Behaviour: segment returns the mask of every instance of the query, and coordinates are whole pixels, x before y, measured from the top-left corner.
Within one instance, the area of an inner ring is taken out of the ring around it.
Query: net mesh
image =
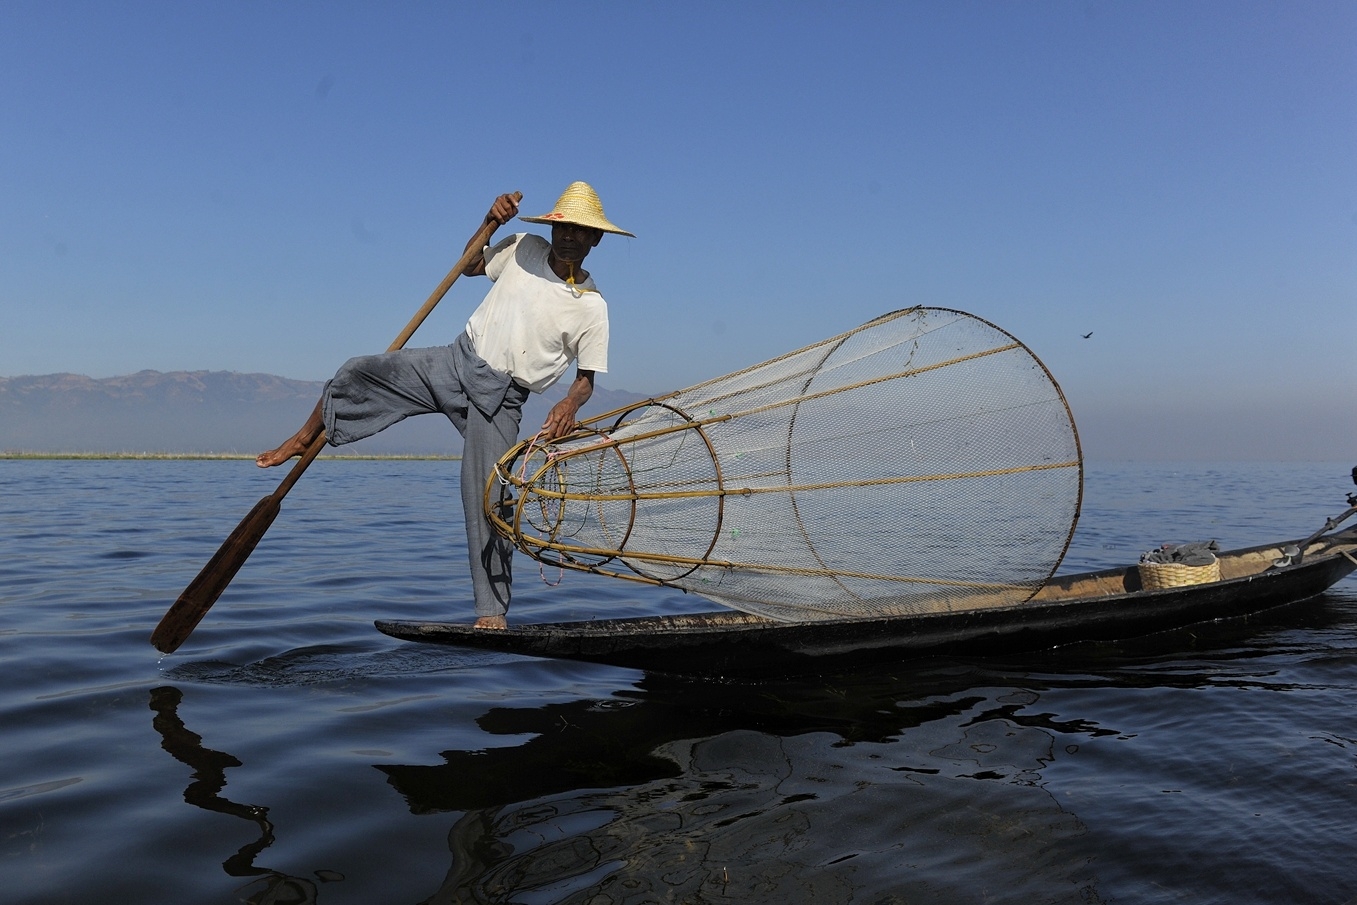
[[[486,490],[486,512],[498,531],[543,563],[684,588],[731,607],[785,622],[928,613],[1024,602],[1057,568],[1073,532],[1081,501],[1082,463],[1074,421],[1061,391],[1040,361],[1014,337],[983,320],[956,310],[914,308],[886,315],[854,330],[753,367],[589,420],[559,442],[521,442],[502,459]]]

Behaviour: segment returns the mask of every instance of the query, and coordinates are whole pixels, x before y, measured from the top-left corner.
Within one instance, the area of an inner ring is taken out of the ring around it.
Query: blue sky
[[[1357,11],[1351,2],[715,3],[9,3],[0,4],[0,376],[71,371],[101,377],[148,369],[256,371],[321,380],[348,356],[384,349],[447,271],[496,193],[522,190],[525,213],[544,213],[572,179],[594,183],[611,218],[639,238],[606,237],[588,263],[609,302],[614,333],[607,387],[653,393],[695,383],[848,329],[886,311],[917,304],[965,309],[1017,335],[1042,358],[1066,390],[1091,452],[1214,455],[1346,459],[1357,455]],[[489,284],[461,280],[411,344],[449,343]]]

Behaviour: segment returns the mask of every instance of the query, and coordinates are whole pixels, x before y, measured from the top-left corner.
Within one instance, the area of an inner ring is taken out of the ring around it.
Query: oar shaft
[[[318,456],[326,444],[326,435],[323,430],[304,452],[271,496],[275,501],[280,502],[297,482],[308,467]]]
[[[470,241],[463,255],[391,344],[386,351],[394,351],[401,349],[436,306],[457,279],[462,274],[475,258],[481,255],[487,242],[499,224],[493,221],[487,220]],[[512,193],[515,201],[521,200],[521,193]]]
[[[274,492],[260,500],[235,529],[162,618],[151,637],[152,644],[164,653],[173,652],[182,644],[232,580],[276,517],[281,502],[325,446],[326,438],[323,430],[310,444]],[[446,294],[456,280],[482,252],[489,238],[499,224],[488,218],[469,242],[462,256],[388,348],[387,352],[400,350]],[[521,200],[521,194],[515,192],[515,201]]]

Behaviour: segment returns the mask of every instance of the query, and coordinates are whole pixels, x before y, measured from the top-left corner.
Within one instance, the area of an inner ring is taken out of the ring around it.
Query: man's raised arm
[[[485,222],[495,224],[496,229],[515,217],[518,212],[518,200],[522,197],[516,193],[506,193],[497,197],[485,217]],[[485,274],[485,262],[482,249],[477,249],[478,253],[461,272],[465,276],[476,276]],[[475,239],[474,235],[466,246],[466,250],[470,250]]]

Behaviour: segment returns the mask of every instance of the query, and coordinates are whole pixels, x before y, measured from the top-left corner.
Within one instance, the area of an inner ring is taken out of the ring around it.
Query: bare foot
[[[477,629],[492,630],[507,630],[507,621],[505,616],[500,615],[498,616],[483,616],[478,618],[472,626]]]
[[[294,457],[302,455],[306,450],[309,444],[304,443],[295,435],[276,448],[259,454],[255,460],[258,467],[265,468],[279,465]]]
[[[307,450],[321,435],[324,429],[322,412],[323,398],[316,406],[302,427],[291,437],[276,448],[259,454],[256,458],[256,466],[263,468],[271,467],[281,464],[291,458],[303,455]]]

